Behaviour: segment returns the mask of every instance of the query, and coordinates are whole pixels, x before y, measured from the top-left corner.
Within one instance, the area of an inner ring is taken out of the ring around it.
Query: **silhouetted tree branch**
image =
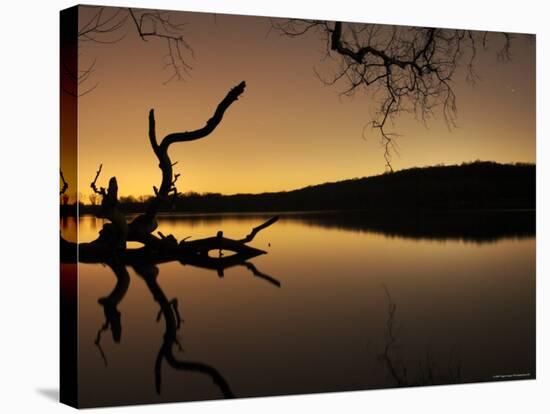
[[[61,196],[65,193],[68,188],[68,184],[65,179],[62,171],[60,169],[60,177],[62,181],[62,186],[60,192],[60,196]]]
[[[279,218],[278,216],[275,216],[262,224],[252,229],[251,233],[250,233],[244,238],[238,241],[242,243],[247,243],[253,240],[257,233],[265,228],[266,228],[275,223]]]
[[[193,131],[179,132],[169,134],[165,136],[159,144],[156,135],[156,129],[154,113],[152,108],[149,113],[149,138],[151,146],[159,162],[159,167],[162,173],[162,179],[159,187],[153,187],[155,195],[150,201],[146,210],[145,214],[137,216],[130,224],[130,236],[132,240],[138,241],[146,243],[152,241],[151,234],[158,226],[156,220],[156,216],[160,207],[169,200],[170,195],[177,196],[178,193],[175,184],[180,174],[174,175],[173,170],[174,163],[170,159],[168,152],[170,145],[179,142],[186,142],[200,139],[205,137],[212,133],[222,120],[225,112],[231,104],[235,102],[244,91],[246,85],[243,81],[229,91],[222,101],[218,104],[212,116],[203,127]]]
[[[160,368],[163,358],[174,368],[201,372],[211,376],[227,398],[234,396],[224,378],[213,368],[204,364],[178,360],[173,354],[172,345],[180,346],[175,333],[181,321],[176,300],[168,301],[156,283],[157,268],[155,264],[174,261],[216,271],[222,277],[224,269],[234,266],[243,265],[255,275],[279,287],[279,281],[261,272],[247,260],[266,253],[246,244],[254,239],[257,233],[276,222],[277,216],[254,228],[249,235],[239,240],[224,238],[222,230],[214,237],[190,241],[183,239],[179,244],[174,236],[158,232],[159,238],[151,233],[158,227],[156,216],[162,204],[167,202],[171,194],[177,195],[176,182],[180,174],[173,174],[173,165],[168,153],[171,144],[201,139],[212,133],[222,120],[226,110],[242,95],[246,86],[244,80],[229,91],[204,126],[196,130],[168,134],[158,143],[153,109],[149,114],[149,139],[163,176],[159,188],[154,187],[155,196],[150,199],[146,213],[137,217],[128,225],[125,214],[118,209],[118,186],[116,177],[111,177],[107,189],[98,184],[102,169],[100,165],[90,186],[94,194],[101,198],[101,206],[98,216],[109,219],[110,223],[105,223],[97,239],[89,243],[71,243],[61,237],[61,261],[77,261],[88,263],[107,263],[117,275],[117,288],[107,297],[99,300],[104,309],[106,321],[99,330],[95,342],[105,362],[106,358],[100,344],[101,334],[110,327],[115,341],[121,340],[120,314],[116,308],[128,288],[126,266],[131,265],[144,277],[154,296],[159,303],[167,325],[167,332],[155,366],[157,389],[160,393]],[[209,257],[210,250],[229,250],[236,253],[226,257]],[[127,240],[140,241],[145,247],[134,249],[126,249]]]
[[[90,185],[94,193],[101,197],[101,208],[98,216],[109,219],[112,225],[105,226],[100,234],[99,243],[120,247],[125,247],[126,241],[138,241],[150,247],[178,246],[177,240],[172,236],[165,236],[160,233],[160,238],[151,234],[159,227],[156,217],[160,208],[169,201],[170,195],[176,197],[178,193],[175,183],[180,175],[173,173],[173,166],[177,163],[172,163],[168,153],[170,145],[179,142],[186,142],[201,139],[212,133],[222,120],[225,112],[233,102],[235,102],[244,91],[246,85],[243,81],[229,91],[222,101],[218,104],[212,116],[203,127],[196,130],[167,134],[159,144],[157,140],[154,113],[152,108],[149,114],[149,140],[154,152],[157,157],[162,174],[160,187],[153,187],[155,196],[150,199],[145,213],[137,216],[131,223],[127,223],[125,214],[118,209],[118,187],[116,177],[110,177],[108,188],[98,186],[97,182],[102,170],[102,163],[99,167],[93,180]],[[230,247],[237,252],[251,248],[245,245],[249,240],[236,241],[223,238],[217,240],[211,239],[218,248]],[[192,243],[188,243],[185,250],[189,251]],[[272,219],[271,225],[277,219]],[[206,243],[201,243],[201,249]]]
[[[146,41],[150,38],[158,38],[166,41],[167,49],[167,62],[164,68],[171,68],[174,74],[164,83],[167,83],[175,79],[179,80],[183,80],[186,76],[190,76],[191,67],[184,58],[184,50],[188,52],[193,58],[194,52],[190,45],[185,41],[181,32],[185,24],[176,24],[170,21],[170,16],[168,12],[161,12],[157,10],[151,10],[139,11],[135,9],[127,8],[138,34],[142,40]]]
[[[473,82],[478,78],[474,70],[474,62],[479,48],[487,48],[489,33],[466,30],[442,29],[423,27],[406,27],[296,19],[272,20],[273,27],[285,36],[298,37],[311,32],[317,33],[326,44],[326,56],[336,58],[338,70],[326,79],[316,72],[319,78],[328,86],[341,82],[345,85],[342,94],[351,96],[361,87],[372,97],[377,100],[377,110],[368,125],[379,131],[382,140],[387,168],[392,172],[391,155],[396,151],[394,138],[398,135],[388,131],[388,125],[401,113],[410,113],[424,123],[433,116],[435,108],[441,108],[443,117],[449,128],[455,127],[457,112],[456,98],[452,82],[456,71],[465,59],[466,79]],[[503,32],[504,43],[498,53],[498,59],[505,60],[510,58],[512,35]]]
[[[188,61],[194,56],[194,52],[184,37],[183,30],[186,25],[174,22],[169,12],[165,11],[130,8],[82,5],[78,7],[85,12],[80,14],[81,18],[77,34],[79,43],[114,44],[125,38],[129,31],[135,31],[142,41],[154,39],[166,42],[166,54],[164,58],[164,68],[172,72],[164,83],[176,80],[183,80],[189,76],[192,68]],[[71,69],[65,65],[62,69],[62,74],[68,82],[64,82],[63,91],[68,94],[75,97],[81,97],[93,91],[99,85],[99,81],[89,87],[85,85],[95,71],[96,59],[85,69]]]
[[[125,248],[128,232],[128,225],[126,219],[126,215],[118,209],[118,186],[116,177],[111,177],[107,189],[103,187],[97,187],[97,181],[102,170],[102,164],[100,164],[94,179],[90,185],[95,194],[101,197],[100,210],[97,217],[110,219],[111,224],[104,228],[100,236],[102,242],[117,248]]]

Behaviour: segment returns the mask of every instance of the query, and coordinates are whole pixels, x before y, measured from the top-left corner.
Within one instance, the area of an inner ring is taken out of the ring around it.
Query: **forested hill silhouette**
[[[412,168],[381,175],[321,184],[291,191],[254,194],[237,194],[233,195],[188,193],[179,195],[174,201],[171,211],[186,212],[240,212],[263,211],[303,211],[361,209],[379,210],[400,209],[433,210],[460,209],[535,209],[536,168],[534,164],[505,164],[478,161],[461,165]],[[130,197],[126,198],[122,197],[120,207],[128,212],[137,212],[143,209],[144,204]],[[93,212],[95,206],[81,206],[81,212]]]

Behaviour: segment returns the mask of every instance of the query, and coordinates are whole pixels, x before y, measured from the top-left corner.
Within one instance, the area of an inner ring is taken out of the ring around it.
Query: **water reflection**
[[[157,356],[154,369],[155,377],[155,386],[157,393],[161,393],[161,376],[162,362],[166,361],[169,366],[177,370],[183,370],[202,373],[210,377],[213,382],[220,390],[225,398],[235,398],[226,379],[213,367],[204,363],[192,361],[186,361],[178,359],[174,354],[174,346],[177,346],[179,350],[184,350],[177,335],[180,328],[182,321],[178,308],[178,303],[177,299],[168,300],[165,294],[157,282],[157,278],[159,271],[157,266],[146,262],[134,264],[134,269],[145,281],[148,288],[156,302],[160,305],[160,311],[157,317],[157,322],[162,315],[165,325],[165,331],[163,337],[163,341]]]
[[[127,268],[128,263],[136,274],[144,280],[152,297],[160,307],[156,320],[163,320],[165,327],[162,344],[158,352],[154,366],[155,386],[156,393],[161,394],[162,374],[162,363],[166,362],[172,369],[200,373],[208,376],[221,392],[224,398],[234,398],[235,396],[224,376],[215,368],[205,363],[178,359],[174,352],[174,347],[182,352],[183,348],[179,332],[183,322],[180,312],[177,297],[169,300],[157,281],[159,270],[158,266],[145,255],[141,257],[136,255],[122,257],[115,253],[103,262],[113,273],[116,278],[116,285],[107,296],[100,297],[97,302],[103,309],[105,320],[97,333],[94,343],[98,349],[105,366],[109,366],[107,357],[101,345],[102,334],[110,329],[114,343],[120,344],[122,335],[122,315],[118,308],[128,291],[130,284],[130,278]],[[277,287],[281,287],[281,282],[273,277],[262,272],[252,263],[248,261],[254,255],[243,253],[233,254],[225,257],[221,250],[218,257],[192,257],[179,259],[181,264],[215,271],[219,277],[224,277],[224,271],[230,267],[241,266],[249,271],[252,275]],[[67,246],[62,242],[62,248]],[[62,253],[62,258],[67,256]]]
[[[393,300],[388,288],[383,286],[388,303],[387,308],[387,315],[385,337],[383,350],[379,355],[379,359],[384,365],[387,370],[391,385],[397,387],[403,387],[444,384],[455,384],[461,382],[461,366],[460,361],[452,350],[448,352],[448,358],[444,359],[428,350],[422,355],[417,355],[411,360],[407,360],[400,354],[400,349],[403,345],[399,342],[396,331],[397,329],[397,305]]]
[[[120,343],[122,332],[121,313],[118,309],[118,305],[122,301],[128,290],[130,283],[130,277],[125,266],[116,260],[112,260],[105,263],[112,271],[116,277],[116,285],[109,295],[98,299],[98,303],[103,307],[105,321],[99,330],[96,337],[95,344],[99,350],[105,365],[108,365],[106,356],[101,346],[101,336],[108,328],[111,332],[114,343]]]
[[[281,214],[281,220],[289,222],[298,222],[313,227],[382,234],[388,237],[395,237],[441,241],[452,240],[480,243],[492,242],[507,238],[525,238],[534,237],[536,232],[536,214],[534,210],[525,210],[465,211],[421,211],[358,211],[297,212]],[[191,228],[206,225],[219,225],[228,218],[238,221],[249,221],[253,219],[263,219],[272,213],[250,213],[236,214],[228,213],[223,215],[217,214],[171,214],[161,215],[161,220],[169,225],[187,222]]]
[[[255,240],[256,245],[270,253],[251,260],[218,253],[199,262],[188,261],[153,262],[134,256],[131,263],[80,264],[79,271],[81,392],[84,406],[144,402],[156,402],[307,393],[492,380],[495,375],[526,374],[534,378],[534,303],[535,267],[534,212],[503,213],[497,218],[478,216],[459,221],[454,213],[416,221],[442,223],[446,230],[426,235],[418,232],[419,224],[407,225],[397,215],[393,221],[370,213],[348,213],[284,214],[278,223]],[[180,240],[193,234],[192,240],[223,230],[229,236],[241,234],[268,214],[245,214],[239,215],[159,216],[159,230]],[[97,234],[87,216],[79,218],[79,241],[91,241]],[[391,296],[385,294],[382,286],[387,285]],[[475,222],[484,231],[474,231]],[[392,228],[394,233],[375,230]],[[67,228],[77,222],[68,220]]]

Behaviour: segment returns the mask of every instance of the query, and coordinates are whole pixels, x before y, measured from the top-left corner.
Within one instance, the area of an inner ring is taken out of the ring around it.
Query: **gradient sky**
[[[88,84],[97,88],[79,99],[79,190],[86,196],[98,165],[103,162],[102,185],[112,176],[118,177],[120,195],[152,194],[152,186],[160,183],[160,171],[147,137],[147,115],[150,108],[155,108],[158,139],[171,132],[191,130],[201,127],[230,88],[245,79],[247,88],[243,96],[229,108],[222,122],[213,134],[199,141],[175,144],[170,149],[171,161],[179,161],[174,171],[182,174],[178,183],[178,191],[236,193],[288,190],[312,184],[383,173],[385,162],[377,131],[368,132],[366,140],[362,139],[363,126],[370,120],[375,103],[362,93],[352,98],[338,97],[345,85],[325,87],[314,74],[314,67],[326,73],[327,63],[322,61],[324,43],[316,34],[290,39],[273,32],[267,35],[271,23],[266,18],[173,12],[174,21],[188,23],[183,34],[194,50],[194,58],[188,60],[193,67],[191,77],[182,82],[163,83],[171,74],[162,68],[167,44],[157,39],[142,42],[129,25],[127,37],[115,44],[86,44],[81,47],[81,68],[86,68],[96,58],[95,71]],[[416,166],[459,163],[478,159],[502,162],[535,162],[535,44],[520,36],[513,44],[513,61],[506,63],[497,62],[495,48],[479,54],[476,71],[482,79],[474,88],[465,82],[463,73],[458,72],[454,80],[458,106],[458,128],[450,131],[441,119],[431,120],[428,129],[408,116],[399,117],[393,129],[403,136],[398,139],[399,156],[394,156],[392,164],[395,170]]]

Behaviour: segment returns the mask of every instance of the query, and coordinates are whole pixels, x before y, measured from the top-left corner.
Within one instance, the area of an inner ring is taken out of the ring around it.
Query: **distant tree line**
[[[291,191],[256,194],[246,194],[224,195],[217,193],[208,193],[202,194],[191,192],[176,195],[171,204],[166,206],[163,211],[192,212],[241,212],[264,211],[315,211],[348,209],[391,210],[407,209],[412,210],[473,209],[535,209],[536,165],[527,163],[501,164],[494,162],[477,161],[460,165],[411,168],[392,173],[311,186]],[[138,197],[120,197],[120,208],[129,213],[143,212],[149,197],[142,196]],[[94,213],[98,206],[90,204],[80,204],[80,213]],[[72,206],[65,206],[69,211]]]

